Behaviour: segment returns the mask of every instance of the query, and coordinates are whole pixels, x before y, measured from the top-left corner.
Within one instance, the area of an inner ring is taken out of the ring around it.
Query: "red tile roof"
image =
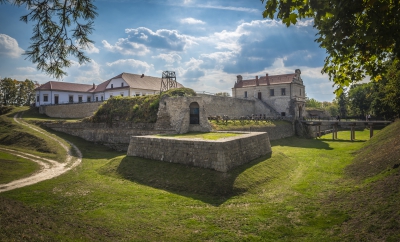
[[[92,92],[96,89],[93,88],[93,85],[86,84],[82,84],[63,82],[54,81],[50,81],[44,84],[35,89],[38,90],[53,90],[62,91],[81,92]]]
[[[272,75],[274,76],[262,76],[258,78],[258,82],[260,86],[267,85],[267,77],[270,84],[270,85],[279,84],[290,83],[294,80],[292,79],[295,78],[296,74],[292,73],[294,74]],[[256,79],[250,79],[246,80],[238,81],[237,84],[236,82],[234,88],[239,88],[246,87],[257,86],[256,83]]]
[[[153,77],[144,75],[144,76],[136,74],[122,73],[98,85],[93,88],[93,85],[72,83],[52,81],[48,82],[35,89],[38,90],[55,90],[60,91],[83,92],[104,92],[109,83],[114,79],[120,78],[124,79],[127,84],[132,88],[138,89],[153,90],[158,91],[161,87],[161,83],[162,79],[157,77]],[[178,87],[183,87],[183,85],[178,82]]]

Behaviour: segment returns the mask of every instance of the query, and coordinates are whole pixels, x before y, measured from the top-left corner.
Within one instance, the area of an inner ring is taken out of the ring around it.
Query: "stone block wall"
[[[139,124],[124,122],[117,122],[112,124],[112,126],[102,123],[70,122],[45,122],[40,124],[57,131],[66,133],[71,135],[80,137],[88,141],[105,145],[112,148],[116,150],[127,151],[130,141],[130,137],[133,135],[137,136],[140,135],[147,135],[163,133],[174,133],[174,130],[154,130],[154,123],[139,123]]]
[[[128,156],[136,156],[151,159],[188,165],[217,170],[217,171],[226,172],[234,167],[247,163],[259,157],[267,154],[271,152],[271,147],[267,133],[263,132],[255,132],[251,133],[244,133],[239,136],[213,141],[209,140],[198,140],[181,138],[177,138],[154,136],[132,136],[127,153]]]
[[[50,117],[59,118],[83,118],[91,116],[99,108],[102,103],[103,102],[94,102],[90,103],[85,103],[65,104],[42,106],[39,107],[39,112],[45,114]]]

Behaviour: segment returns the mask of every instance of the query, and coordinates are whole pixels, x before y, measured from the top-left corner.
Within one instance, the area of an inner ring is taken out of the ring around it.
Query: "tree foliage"
[[[35,89],[39,84],[28,79],[24,81],[19,81],[14,79],[8,78],[4,78],[0,80],[0,105],[6,105],[24,106],[22,105],[29,106],[35,102]]]
[[[320,43],[320,47],[325,48],[328,55],[321,73],[327,73],[337,87],[335,92],[339,94],[343,91],[343,87],[362,80],[367,76],[370,76],[377,80],[381,79],[381,75],[386,71],[386,67],[385,62],[390,59],[400,58],[400,31],[398,31],[400,24],[400,2],[392,0],[354,0],[350,1],[338,0],[261,0],[262,3],[266,2],[263,17],[273,19],[275,16],[288,26],[292,24],[296,24],[297,19],[308,18],[313,18],[314,22],[314,27],[318,30],[316,42]]]
[[[30,12],[19,19],[25,23],[34,22],[33,33],[31,39],[32,43],[29,48],[25,53],[32,62],[36,64],[37,68],[58,79],[66,75],[66,73],[63,69],[71,66],[70,56],[77,58],[78,62],[81,64],[91,61],[84,53],[84,49],[89,47],[94,42],[87,37],[93,30],[93,19],[97,16],[96,7],[91,0],[0,0],[0,3],[10,3],[20,7],[25,7]]]

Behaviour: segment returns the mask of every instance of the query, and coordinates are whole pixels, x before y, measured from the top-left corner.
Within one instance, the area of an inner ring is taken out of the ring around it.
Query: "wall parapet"
[[[131,136],[130,143],[127,153],[128,156],[136,156],[145,158],[194,166],[216,170],[222,172],[226,172],[235,167],[249,162],[259,157],[272,152],[268,134],[264,132],[255,132],[251,133],[243,133],[242,135],[218,140],[214,141],[154,136]]]

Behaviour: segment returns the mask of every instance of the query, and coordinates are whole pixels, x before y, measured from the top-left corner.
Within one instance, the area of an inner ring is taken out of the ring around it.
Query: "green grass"
[[[280,125],[291,125],[291,123],[286,121],[278,120],[271,120],[259,121],[245,120],[241,121],[235,120],[222,121],[211,120],[210,123],[214,131],[215,130],[220,131],[245,130],[249,130],[253,128],[274,127]]]
[[[196,132],[192,132],[194,133],[176,134],[166,134],[158,135],[156,136],[163,137],[183,138],[203,139],[204,140],[216,140],[226,138],[233,137],[241,135],[242,134],[236,133],[226,133],[212,132],[206,133]]]
[[[19,179],[28,176],[39,169],[40,167],[38,164],[28,160],[0,151],[0,184],[5,184],[17,179]]]
[[[25,114],[25,112],[31,112],[31,108],[30,110],[29,107],[15,107],[12,111],[6,114],[0,116],[0,146],[7,148],[15,149],[23,152],[27,152],[36,155],[60,161],[64,161],[66,155],[66,151],[62,147],[39,132],[30,129],[26,127],[15,122],[13,118],[17,113],[22,112]]]
[[[330,134],[319,139],[301,139],[295,137],[272,141],[272,154],[225,173],[181,165],[126,156],[124,152],[116,152],[78,138],[55,132],[73,142],[81,149],[84,159],[80,166],[62,176],[27,187],[0,194],[0,241],[5,240],[122,241],[342,241],[396,240],[399,235],[398,210],[398,193],[393,193],[399,186],[387,176],[365,185],[354,179],[345,171],[369,136],[368,130],[356,133],[357,142],[349,142],[350,132],[339,132],[339,140],[332,141]],[[374,199],[368,199],[365,194],[372,194],[378,198],[372,185],[387,181],[391,185],[378,191],[384,197],[378,201],[382,204],[373,203]],[[369,207],[366,211],[363,207],[364,203]]]

